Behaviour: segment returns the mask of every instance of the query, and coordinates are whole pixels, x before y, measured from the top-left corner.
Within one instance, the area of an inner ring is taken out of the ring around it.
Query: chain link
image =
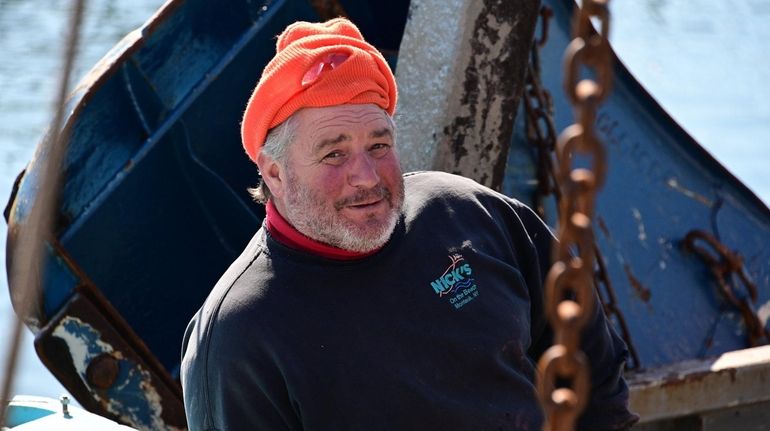
[[[540,12],[541,20],[541,38],[533,44],[530,64],[527,70],[524,103],[528,142],[536,149],[536,161],[537,188],[532,196],[534,209],[543,220],[548,219],[543,201],[552,193],[558,208],[561,198],[560,187],[555,173],[556,169],[553,157],[556,146],[556,136],[553,115],[553,101],[549,91],[542,84],[540,77],[539,49],[547,42],[549,23],[553,13],[548,6],[543,5]],[[604,258],[598,245],[594,242],[596,265],[594,276],[594,283],[605,313],[608,318],[614,318],[620,328],[622,338],[628,347],[631,360],[625,365],[628,370],[642,367],[631,337],[629,329],[622,312],[618,306],[615,293],[607,272]]]
[[[539,362],[538,394],[546,416],[543,430],[571,430],[587,403],[590,390],[589,364],[580,348],[581,333],[591,316],[594,302],[593,286],[595,261],[595,247],[593,231],[591,227],[597,190],[604,184],[606,173],[606,154],[594,131],[597,105],[609,95],[612,66],[608,38],[609,26],[609,13],[606,0],[584,0],[581,8],[576,10],[573,41],[568,45],[565,57],[565,90],[575,109],[577,123],[570,126],[560,135],[556,148],[557,169],[556,178],[561,187],[562,198],[559,203],[559,241],[555,247],[555,261],[545,281],[545,311],[554,331],[554,345],[545,352]],[[573,168],[572,163],[578,153],[591,159],[591,168]],[[597,80],[580,79],[583,66],[592,71]],[[595,33],[591,25],[592,17],[599,21],[601,33]]]
[[[747,329],[749,347],[753,347],[759,345],[762,338],[770,342],[770,331],[763,324],[753,306],[757,299],[757,288],[745,270],[742,257],[725,246],[712,235],[702,230],[691,230],[685,237],[683,244],[685,249],[698,255],[709,267],[716,280],[722,294],[731,304],[740,310]],[[727,281],[733,281],[737,278],[744,287],[745,291],[738,290],[733,283]],[[700,241],[710,246],[713,253],[698,245]]]
[[[542,219],[546,220],[547,216],[544,204],[545,198],[552,194],[558,207],[561,197],[553,156],[556,146],[556,136],[553,115],[554,111],[552,95],[543,85],[540,76],[539,49],[543,47],[547,41],[550,18],[554,15],[549,6],[543,5],[540,12],[541,22],[541,37],[533,44],[530,64],[527,70],[524,103],[527,139],[534,148],[536,153],[537,188],[533,196],[533,207]],[[630,353],[630,361],[625,365],[628,370],[640,368],[640,361],[631,337],[629,329],[622,312],[617,305],[617,299],[607,271],[604,259],[598,244],[594,243],[597,264],[594,274],[594,283],[606,316],[615,319]]]
[[[540,10],[539,15],[542,21],[541,31],[541,35],[540,39],[536,41],[537,47],[542,48],[547,42],[549,34],[549,27],[550,20],[553,16],[553,10],[549,7],[545,5],[542,5]]]
[[[553,155],[556,144],[556,133],[553,118],[553,102],[550,93],[542,85],[540,79],[537,48],[533,47],[532,55],[533,59],[527,70],[525,93],[523,100],[527,125],[527,140],[535,148],[537,160],[537,189],[534,195],[534,207],[541,219],[546,219],[546,213],[544,205],[544,198],[554,193],[556,201],[560,201],[561,196],[555,173]],[[544,29],[544,34],[548,33]]]
[[[597,265],[597,269],[595,273],[594,282],[602,304],[605,315],[609,318],[613,315],[620,327],[621,335],[625,342],[629,351],[630,359],[630,363],[626,362],[626,370],[633,370],[641,367],[640,359],[630,336],[630,331],[623,314],[617,304],[617,298],[608,275],[605,261],[597,244],[595,242],[595,256]],[[598,287],[603,285],[603,289]]]

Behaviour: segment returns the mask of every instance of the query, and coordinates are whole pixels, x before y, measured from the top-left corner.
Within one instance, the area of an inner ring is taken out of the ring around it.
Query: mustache
[[[390,190],[381,184],[369,189],[359,189],[353,195],[335,202],[334,206],[337,211],[347,206],[360,204],[374,200],[386,199],[388,202],[392,202],[391,200],[392,194]]]

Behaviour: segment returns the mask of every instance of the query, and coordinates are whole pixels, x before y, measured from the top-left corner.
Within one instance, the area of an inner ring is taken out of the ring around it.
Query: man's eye
[[[329,164],[336,165],[341,165],[345,160],[345,153],[342,151],[335,151],[330,152],[323,156],[322,162]]]
[[[374,144],[370,149],[370,150],[375,156],[379,156],[384,155],[387,153],[390,148],[390,144],[381,143],[377,143],[379,144]]]

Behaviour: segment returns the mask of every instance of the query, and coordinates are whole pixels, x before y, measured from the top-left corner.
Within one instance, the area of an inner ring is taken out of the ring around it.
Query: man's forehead
[[[306,108],[298,113],[299,128],[312,140],[324,138],[335,138],[339,135],[363,131],[368,134],[378,137],[389,133],[382,132],[387,131],[392,134],[392,122],[388,120],[387,113],[379,107],[372,105],[339,105],[339,106],[320,108]]]
[[[377,123],[390,124],[387,120],[387,113],[380,108],[374,105],[337,105],[337,106],[314,108],[304,108],[298,114],[298,119],[301,125],[310,125],[317,128],[318,127],[366,125]]]

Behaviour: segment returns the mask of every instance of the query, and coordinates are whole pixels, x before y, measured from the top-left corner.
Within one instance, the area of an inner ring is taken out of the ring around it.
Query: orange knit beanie
[[[356,26],[344,18],[338,18],[322,23],[297,22],[288,26],[278,38],[275,57],[268,63],[248,103],[242,122],[241,131],[244,148],[254,162],[269,130],[283,122],[294,113],[303,107],[322,107],[346,104],[376,104],[392,116],[395,110],[397,95],[396,83],[392,71],[379,51],[365,41]]]

